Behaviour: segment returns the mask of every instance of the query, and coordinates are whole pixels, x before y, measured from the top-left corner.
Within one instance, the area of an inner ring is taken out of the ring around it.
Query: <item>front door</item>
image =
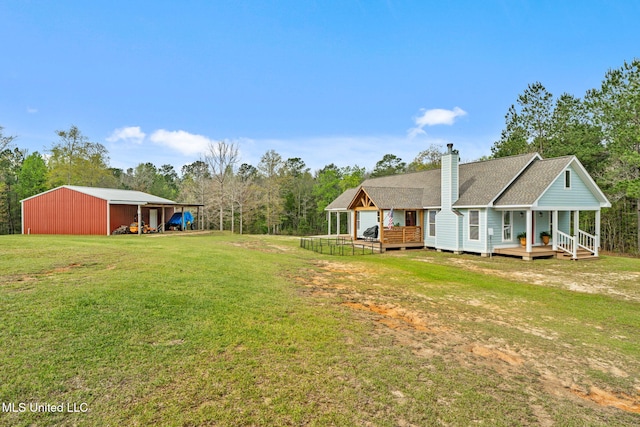
[[[408,226],[415,226],[416,224],[416,211],[406,211],[405,216],[405,225]]]

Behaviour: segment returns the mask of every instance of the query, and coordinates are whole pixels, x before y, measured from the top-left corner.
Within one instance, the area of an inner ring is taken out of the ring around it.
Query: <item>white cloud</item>
[[[32,114],[34,114],[38,112],[38,109],[30,107],[27,108],[27,113]]]
[[[187,156],[192,155],[197,155],[206,152],[209,144],[212,140],[204,136],[190,133],[182,130],[176,131],[169,131],[162,129],[160,129],[151,134],[149,138],[153,143],[167,147],[180,153]]]
[[[140,127],[136,126],[137,127],[125,127],[114,130],[110,136],[106,138],[107,141],[112,142],[116,142],[122,140],[136,143],[141,144],[147,134],[141,131]]]
[[[425,134],[424,128],[425,126],[446,125],[452,125],[457,117],[463,116],[468,113],[457,106],[453,110],[439,109],[432,109],[428,110],[422,109],[420,110],[421,114],[414,119],[416,126],[408,130],[408,135],[412,138],[420,134]]]

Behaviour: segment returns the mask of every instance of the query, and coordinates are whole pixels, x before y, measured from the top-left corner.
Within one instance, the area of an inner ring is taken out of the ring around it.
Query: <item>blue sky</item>
[[[313,171],[333,162],[338,166],[357,165],[370,169],[388,152],[408,162],[431,144],[455,143],[464,162],[488,154],[504,125],[504,114],[530,82],[541,81],[556,97],[565,91],[581,98],[588,89],[599,87],[607,70],[640,55],[640,1],[395,1],[391,0],[289,1],[7,1],[0,2],[0,123],[6,135],[17,135],[16,145],[43,153],[58,140],[54,132],[75,125],[92,140],[108,147],[111,165],[125,169],[142,162],[180,166],[197,160],[209,142],[225,139],[239,142],[241,161],[256,165],[267,150],[275,150],[284,158],[301,157]]]

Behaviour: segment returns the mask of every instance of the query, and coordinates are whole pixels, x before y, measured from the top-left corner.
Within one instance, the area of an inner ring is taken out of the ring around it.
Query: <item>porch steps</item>
[[[593,254],[593,253],[583,248],[579,248],[577,252],[577,256],[575,260],[595,260],[599,258]],[[566,252],[562,251],[557,251],[557,259],[573,260],[572,255]]]

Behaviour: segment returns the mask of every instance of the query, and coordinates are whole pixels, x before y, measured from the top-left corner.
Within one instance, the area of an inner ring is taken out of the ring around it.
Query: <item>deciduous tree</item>
[[[425,170],[438,169],[441,167],[441,158],[445,150],[442,145],[432,144],[425,150],[421,151],[409,165],[406,171],[412,172]]]
[[[205,155],[205,161],[209,166],[212,178],[217,186],[217,195],[219,211],[219,229],[221,232],[224,228],[224,209],[229,198],[228,197],[225,186],[232,177],[234,172],[234,168],[239,158],[239,152],[237,143],[224,141],[209,142],[207,153]]]
[[[108,166],[109,159],[107,150],[102,144],[91,142],[77,127],[72,125],[69,130],[59,130],[55,132],[59,139],[58,143],[54,144],[50,150],[51,155],[48,162],[50,186],[54,187],[60,185],[109,186],[114,186],[115,182]]]
[[[34,152],[25,158],[21,166],[18,174],[16,190],[19,199],[23,199],[29,197],[47,190],[47,169],[45,161],[38,152]]]

